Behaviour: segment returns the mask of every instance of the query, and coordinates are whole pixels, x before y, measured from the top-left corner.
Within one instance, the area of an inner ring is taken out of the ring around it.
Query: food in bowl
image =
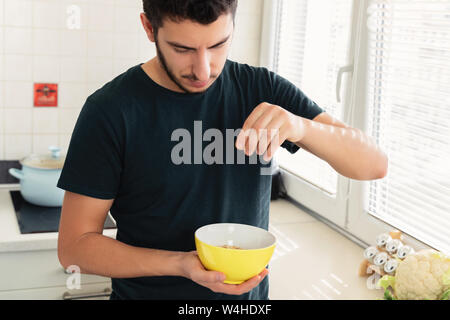
[[[276,244],[276,239],[274,235],[267,230],[253,226],[244,224],[226,223],[217,223],[203,226],[196,230],[195,235],[195,242],[198,255],[201,262],[206,269],[222,272],[226,275],[225,283],[232,284],[239,284],[261,273],[268,264],[273,254]]]
[[[236,246],[228,245],[224,245],[220,247],[231,249],[237,249],[242,250],[242,248]]]

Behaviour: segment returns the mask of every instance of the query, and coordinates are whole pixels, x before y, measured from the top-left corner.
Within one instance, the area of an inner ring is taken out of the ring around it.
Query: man
[[[58,187],[66,190],[59,231],[58,254],[62,266],[78,265],[82,272],[112,277],[113,299],[268,299],[268,269],[238,286],[223,283],[224,275],[219,272],[205,270],[195,252],[194,231],[205,224],[223,222],[248,224],[268,229],[271,176],[261,172],[271,166],[269,162],[279,145],[294,153],[301,147],[323,159],[345,176],[362,180],[377,179],[386,176],[387,158],[368,137],[331,117],[288,81],[264,68],[252,67],[227,60],[232,39],[237,0],[144,0],[144,10],[141,20],[148,37],[157,46],[157,57],[122,74],[89,97],[82,110],[74,130]],[[222,133],[234,131],[232,147],[214,148],[214,154],[206,152],[210,139],[200,137],[206,129]],[[109,210],[117,224],[117,238],[112,239],[102,235],[103,224]],[[180,142],[179,129],[195,138]],[[257,163],[250,161],[257,155],[265,158]],[[239,159],[245,158],[245,164],[234,159],[235,152]],[[212,163],[204,157],[216,159]],[[181,144],[192,148],[179,148]]]

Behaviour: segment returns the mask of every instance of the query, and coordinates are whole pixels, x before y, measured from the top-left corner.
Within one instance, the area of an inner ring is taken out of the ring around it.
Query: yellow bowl
[[[196,230],[195,235],[195,242],[198,255],[204,267],[208,270],[223,272],[226,276],[225,283],[232,284],[239,284],[253,277],[263,271],[269,262],[273,254],[276,243],[276,239],[274,235],[264,229],[244,224],[224,223],[205,225]],[[241,248],[225,248],[222,246],[231,246]]]

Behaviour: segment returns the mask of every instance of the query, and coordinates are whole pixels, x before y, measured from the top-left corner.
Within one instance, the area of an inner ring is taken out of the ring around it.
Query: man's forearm
[[[303,139],[295,144],[302,147],[327,162],[340,174],[349,178],[357,180],[367,180],[380,179],[385,176],[387,171],[388,161],[386,154],[376,145],[371,137],[366,136],[361,130],[349,127],[345,128],[325,124],[302,118],[302,122],[305,127],[305,135]]]
[[[79,267],[82,273],[91,274],[114,278],[126,278],[150,276],[182,276],[181,259],[183,252],[176,252],[144,248],[134,247],[97,233],[89,233],[84,235],[68,248],[63,249],[64,255],[60,256],[60,260],[65,269],[70,265],[75,265]]]

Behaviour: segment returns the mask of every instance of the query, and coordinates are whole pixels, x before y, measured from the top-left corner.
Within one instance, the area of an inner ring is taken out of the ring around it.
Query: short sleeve
[[[73,131],[62,172],[56,187],[72,192],[100,199],[115,199],[119,188],[122,169],[122,164],[123,134],[121,134],[120,118],[113,112],[104,106],[97,105],[88,99],[82,109],[80,113]]]
[[[325,111],[309,98],[297,87],[291,82],[279,75],[273,72],[269,72],[270,76],[272,89],[272,101],[269,102],[284,108],[292,113],[307,119],[312,120],[317,116]],[[300,149],[296,144],[286,140],[281,146],[292,154],[296,152]]]

